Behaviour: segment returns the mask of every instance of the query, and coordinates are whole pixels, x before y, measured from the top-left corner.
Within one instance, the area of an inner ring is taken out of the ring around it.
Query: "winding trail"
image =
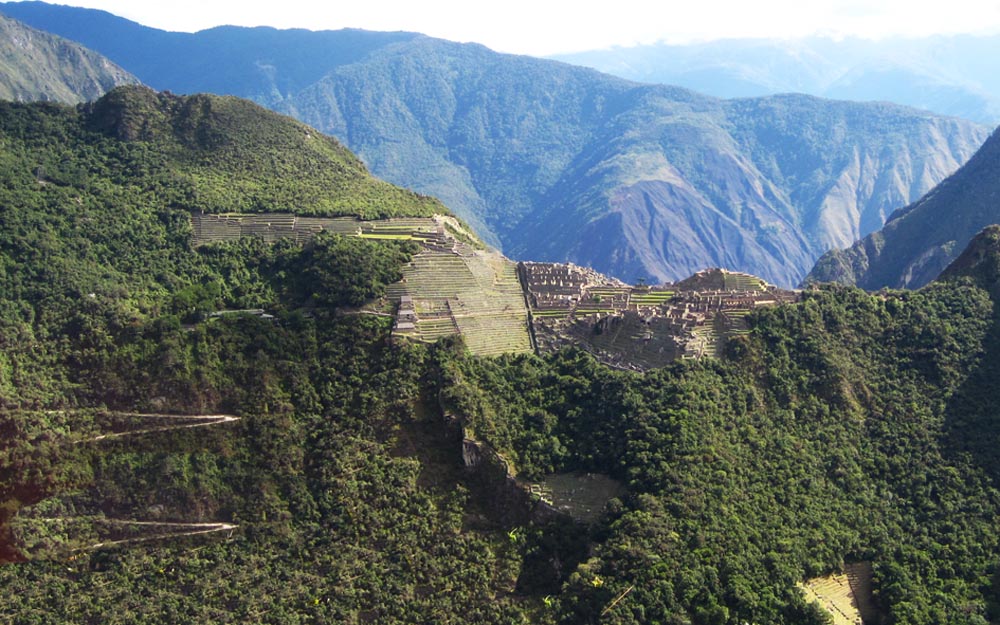
[[[180,529],[187,527],[188,531],[180,531],[166,532],[133,538],[101,542],[77,549],[75,551],[94,549],[140,542],[145,542],[165,538],[174,538],[205,534],[223,531],[233,531],[239,527],[236,525],[222,522],[210,523],[186,523],[164,522],[135,521],[107,519],[103,522],[124,525],[134,525],[168,527],[172,527]]]
[[[238,529],[239,525],[223,522],[175,522],[153,521],[140,521],[125,519],[96,518],[90,517],[94,524],[121,526],[139,526],[163,528],[172,528],[172,531],[164,531],[136,537],[104,541],[72,549],[74,552],[155,540],[177,538],[226,531],[233,531]],[[33,520],[42,522],[83,521],[88,517],[51,517]]]
[[[209,415],[178,415],[131,413],[116,413],[121,416],[169,420],[197,421],[178,425],[164,425],[155,427],[101,435],[77,441],[79,443],[93,442],[107,439],[138,435],[142,434],[208,426],[238,421],[240,417],[225,414]]]

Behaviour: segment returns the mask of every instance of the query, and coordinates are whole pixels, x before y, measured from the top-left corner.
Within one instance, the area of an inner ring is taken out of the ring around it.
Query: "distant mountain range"
[[[1000,131],[997,131],[964,166],[918,201],[895,212],[882,229],[866,237],[844,250],[833,250],[822,257],[809,275],[809,280],[821,282],[834,281],[855,285],[872,290],[884,287],[917,288],[929,283],[958,256],[978,232],[992,224],[1000,223]]]
[[[857,101],[890,101],[949,115],[958,116],[990,125],[1000,124],[1000,77],[995,70],[995,59],[1000,48],[1000,36],[957,35],[907,39],[897,38],[875,41],[854,38],[836,39],[817,37],[786,40],[770,39],[733,39],[685,45],[654,44],[558,55],[555,59],[589,67],[621,77],[642,82],[674,84],[719,97],[752,97],[792,92]]]
[[[94,100],[115,86],[138,83],[138,79],[105,57],[74,42],[27,26],[20,22],[0,15],[0,99],[19,101],[56,101],[72,103]]]
[[[0,4],[0,11],[88,46],[123,64],[149,86],[181,93],[206,92],[244,96],[291,115],[339,138],[381,178],[439,198],[490,242],[515,258],[575,262],[626,280],[672,281],[711,265],[749,272],[782,286],[798,284],[825,250],[847,245],[880,227],[889,213],[921,196],[965,161],[988,135],[978,124],[892,105],[834,102],[800,95],[724,101],[675,87],[643,85],[554,61],[499,54],[474,44],[458,44],[409,33],[375,33],[353,30],[320,32],[222,27],[191,34],[153,30],[103,12],[31,2]]]

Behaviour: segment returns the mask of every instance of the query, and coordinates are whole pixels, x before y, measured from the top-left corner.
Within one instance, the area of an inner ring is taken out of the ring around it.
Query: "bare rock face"
[[[819,260],[806,280],[817,282],[841,282],[872,290],[884,287],[897,288],[918,288],[933,280],[960,255],[978,233],[992,224],[1000,223],[1000,204],[995,199],[1000,196],[1000,134],[995,132],[966,164],[916,202],[894,213],[884,227],[845,249],[830,251]]]

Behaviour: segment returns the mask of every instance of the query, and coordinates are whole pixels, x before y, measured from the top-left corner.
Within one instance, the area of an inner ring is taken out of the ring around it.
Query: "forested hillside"
[[[184,306],[250,305],[263,286],[249,282],[221,292],[214,273],[197,263],[200,257],[190,252],[190,212],[279,210],[304,214],[353,215],[367,218],[441,213],[445,209],[436,201],[390,185],[370,176],[359,160],[337,142],[291,119],[281,117],[245,100],[207,96],[178,97],[138,87],[122,87],[93,104],[73,108],[52,104],[24,105],[0,102],[3,226],[5,320],[8,324],[0,378],[4,402],[31,406],[72,401],[65,396],[74,385],[59,367],[18,364],[20,358],[39,359],[38,349],[61,358],[74,357],[50,338],[97,340],[83,331],[94,315],[125,328],[161,313],[184,313]],[[33,378],[34,373],[50,378],[56,387]]]
[[[581,353],[568,353],[543,361],[460,362],[447,368],[448,400],[529,474],[572,469],[607,472],[628,484],[629,497],[613,504],[597,545],[566,579],[559,602],[564,622],[820,623],[819,611],[804,605],[794,583],[857,562],[873,562],[876,605],[886,623],[984,623],[998,618],[995,568],[1000,555],[994,527],[998,509],[995,409],[989,406],[990,376],[995,371],[997,323],[987,292],[958,278],[917,292],[871,295],[855,289],[829,287],[808,293],[802,303],[755,314],[748,339],[735,341],[722,361],[677,365],[639,376],[602,369]],[[995,270],[997,247],[988,255]]]
[[[638,84],[563,63],[496,53],[480,45],[455,43],[409,33],[280,31],[266,28],[217,28],[192,34],[163,32],[97,11],[29,2],[0,4],[0,9],[38,27],[81,41],[126,66],[149,85],[178,92],[209,91],[252,98],[341,139],[381,178],[438,198],[475,228],[482,238],[516,259],[575,262],[625,280],[674,281],[712,265],[752,273],[786,288],[798,284],[821,254],[834,247],[844,247],[881,226],[892,211],[914,201],[962,164],[986,138],[988,130],[974,123],[883,103],[845,103],[795,95],[725,101],[675,87]]]
[[[334,315],[336,307],[357,305],[379,295],[414,250],[409,243],[319,236],[306,246],[250,240],[191,249],[189,211],[258,205],[379,215],[418,215],[443,210],[440,205],[372,179],[349,153],[327,137],[244,101],[206,97],[180,98],[139,90],[119,90],[90,107],[1,104],[0,113],[4,185],[0,263],[0,432],[0,555],[4,561],[34,561],[0,567],[10,598],[0,605],[0,620],[21,623],[99,621],[113,623],[355,621],[412,622],[414,610],[442,622],[461,615],[483,622],[504,620],[512,601],[496,598],[516,578],[518,555],[503,531],[463,531],[469,491],[453,487],[458,460],[442,454],[444,433],[424,427],[431,409],[423,403],[425,348],[390,347],[385,317]],[[205,428],[141,433],[130,412],[162,414],[235,413],[240,419]],[[224,522],[239,528],[228,533],[148,540],[171,523]],[[208,316],[213,310],[267,308],[272,318],[247,314]],[[120,547],[90,551],[91,544],[131,539]],[[100,440],[105,433],[132,431],[132,435]]]
[[[395,343],[387,316],[357,314],[356,305],[380,296],[415,250],[410,243],[323,235],[303,244],[250,238],[191,249],[188,213],[205,208],[297,204],[304,210],[336,210],[357,203],[365,214],[426,214],[440,205],[371,180],[339,145],[300,125],[241,101],[204,97],[182,98],[126,88],[89,107],[0,104],[3,222],[0,232],[0,455],[1,619],[12,622],[275,623],[825,623],[829,616],[805,600],[796,583],[855,562],[872,562],[875,606],[886,623],[986,623],[1000,619],[996,411],[991,398],[1000,352],[994,281],[1000,264],[996,233],[988,231],[945,281],[915,292],[868,293],[844,286],[807,291],[802,302],[756,312],[720,359],[681,363],[645,374],[613,371],[579,351],[489,359],[471,357],[459,342]],[[522,481],[572,471],[608,474],[624,487],[592,525],[524,508],[497,517],[494,504],[517,485],[485,479],[465,467],[471,444],[491,446]],[[201,413],[233,416],[202,428],[147,431],[150,419]],[[209,523],[224,530],[185,536],[176,524]],[[268,315],[211,312],[262,308]]]

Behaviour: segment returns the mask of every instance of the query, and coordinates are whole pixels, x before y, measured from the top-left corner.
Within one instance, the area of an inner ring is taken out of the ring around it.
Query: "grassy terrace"
[[[451,317],[439,318],[425,319],[420,322],[415,335],[421,340],[428,341],[434,341],[443,337],[453,335],[460,331]]]
[[[647,306],[651,307],[660,306],[668,302],[674,295],[676,291],[670,290],[652,290],[647,292],[637,291],[632,292],[629,299],[629,304],[633,306]]]
[[[799,585],[808,600],[818,603],[831,617],[834,625],[860,625],[864,622],[876,622],[878,614],[873,605],[872,590],[872,569],[869,562],[849,564],[845,566],[845,572],[809,580]]]
[[[322,230],[350,236],[360,236],[366,238],[390,240],[404,240],[413,239],[415,234],[435,232],[438,223],[432,218],[395,218],[371,221],[362,221],[352,217],[306,217],[283,213],[237,214],[231,213],[215,215],[192,214],[191,218],[193,234],[192,242],[195,247],[211,243],[237,239],[243,236],[258,236],[271,243],[281,238],[293,238],[303,243]]]
[[[413,234],[399,234],[377,233],[369,233],[363,232],[359,235],[361,238],[387,240],[413,240]]]
[[[403,270],[403,280],[388,287],[387,296],[396,301],[405,294],[413,297],[418,319],[415,331],[406,335],[429,341],[452,334],[461,334],[471,352],[478,355],[489,356],[512,352],[519,353],[531,351],[524,300],[514,264],[494,253],[485,253],[460,245],[459,253],[427,249],[418,254]]]
[[[724,288],[727,290],[744,290],[748,291],[757,290],[766,290],[767,284],[761,279],[751,275],[739,273],[727,273],[722,274],[724,275]]]

